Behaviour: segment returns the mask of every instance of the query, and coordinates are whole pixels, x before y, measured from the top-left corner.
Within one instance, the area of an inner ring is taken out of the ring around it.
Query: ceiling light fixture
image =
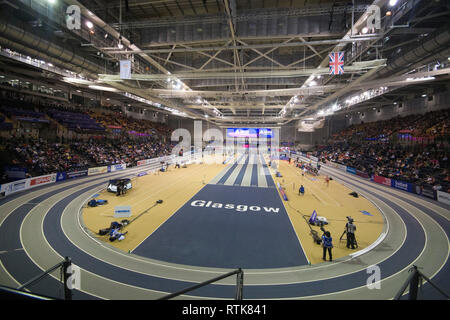
[[[87,86],[91,89],[103,91],[116,92],[118,92],[118,90],[114,88],[101,86],[93,85],[92,85]]]
[[[391,6],[391,7],[396,5],[398,1],[399,0],[389,0],[389,6]]]

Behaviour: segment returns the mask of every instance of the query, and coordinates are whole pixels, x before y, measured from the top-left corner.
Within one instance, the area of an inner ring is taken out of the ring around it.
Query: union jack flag
[[[329,55],[329,74],[340,75],[344,73],[344,52],[331,52]]]

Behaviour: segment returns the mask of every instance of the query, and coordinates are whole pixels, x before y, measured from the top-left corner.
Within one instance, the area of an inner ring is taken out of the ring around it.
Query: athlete
[[[303,196],[305,192],[304,186],[302,184],[299,189],[299,194]]]

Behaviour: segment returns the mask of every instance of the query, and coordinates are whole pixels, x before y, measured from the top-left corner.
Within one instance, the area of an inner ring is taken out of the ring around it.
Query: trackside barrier
[[[66,175],[67,179],[70,179],[74,178],[83,177],[88,175],[88,171],[87,169],[85,170],[81,170],[69,172],[66,172]]]
[[[180,161],[180,157],[173,155],[169,155],[171,156],[167,156],[156,158],[141,160],[137,162],[137,166],[140,166],[152,164],[159,164],[162,162],[167,162],[170,164],[174,163],[174,161]],[[197,155],[199,155],[195,153],[193,154],[189,151],[190,152],[185,152],[181,158],[181,161],[186,161],[190,160]]]
[[[236,291],[235,300],[243,300],[243,280],[244,274],[243,270],[240,268],[225,274],[212,279],[203,282],[188,288],[182,290],[175,293],[170,294],[158,299],[159,300],[167,300],[178,296],[188,292],[199,288],[212,283],[234,275],[236,274]]]
[[[448,205],[450,205],[450,194],[445,192],[439,191],[437,191],[437,199],[438,201]]]
[[[376,183],[391,187],[391,185],[392,183],[390,178],[386,178],[381,176],[374,175],[372,179],[372,181],[376,182]]]
[[[409,192],[413,193],[413,184],[397,180],[391,179],[391,187]]]
[[[127,165],[125,164],[117,164],[109,166],[108,167],[107,172],[113,172],[126,169],[127,167]]]
[[[45,175],[16,181],[9,183],[1,185],[0,192],[6,196],[13,193],[32,188],[39,186],[48,184],[56,182],[57,173]]]
[[[88,176],[94,175],[97,174],[107,173],[108,171],[108,166],[100,166],[102,167],[97,167],[89,168],[88,171]]]
[[[346,166],[348,167],[346,167],[346,172],[356,175],[356,169],[351,167]]]

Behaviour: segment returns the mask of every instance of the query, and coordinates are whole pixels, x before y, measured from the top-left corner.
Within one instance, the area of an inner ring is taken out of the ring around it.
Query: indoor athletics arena
[[[271,300],[442,300],[450,299],[450,165],[450,2],[442,0],[83,0],[5,0],[0,3],[0,295],[3,300],[177,300],[177,308],[170,310],[179,316],[269,315]],[[224,300],[245,308],[212,308],[210,303]]]

